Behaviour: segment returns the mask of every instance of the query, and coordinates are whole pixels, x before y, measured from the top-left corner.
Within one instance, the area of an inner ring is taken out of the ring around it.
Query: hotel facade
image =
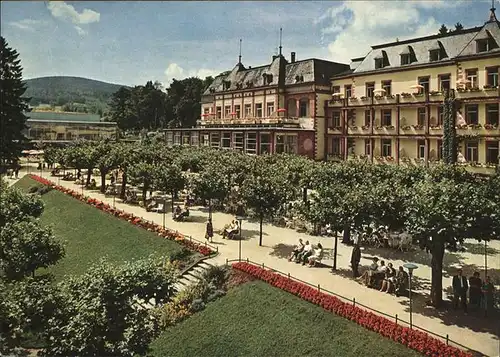
[[[177,145],[208,146],[217,148],[238,150],[251,154],[278,153],[290,153],[302,155],[318,160],[325,160],[325,104],[331,97],[331,77],[349,69],[349,65],[317,59],[296,60],[296,53],[292,51],[289,62],[282,54],[280,46],[280,54],[273,56],[270,64],[258,67],[245,67],[241,62],[241,55],[238,63],[233,69],[218,76],[202,95],[201,117],[196,128],[165,129],[165,139],[168,146]]]
[[[500,58],[500,24],[495,15],[495,9],[491,9],[490,18],[483,26],[449,33],[374,46],[365,57],[353,59],[348,72],[332,77],[332,97],[325,110],[327,118],[326,124],[325,157],[330,160],[344,160],[352,158],[362,158],[376,163],[393,164],[428,164],[441,159],[443,128],[443,108],[444,92],[454,89],[458,107],[456,124],[459,144],[459,162],[488,171],[498,165],[500,138],[499,113],[500,93],[499,80]]]
[[[282,54],[273,56],[271,64],[254,68],[242,66],[241,57],[233,69],[218,76],[202,95],[200,119],[196,128],[167,129],[164,134],[167,145],[196,145],[238,150],[251,154],[278,153],[295,153],[319,160],[337,160],[360,159],[383,164],[401,164],[426,165],[440,160],[442,149],[444,92],[454,89],[457,100],[457,133],[459,141],[459,161],[480,172],[493,170],[499,161],[500,131],[499,107],[500,99],[499,75],[500,63],[500,26],[493,7],[488,20],[483,26],[442,34],[373,46],[365,57],[353,59],[350,65],[316,59],[297,60],[293,51],[288,62]]]

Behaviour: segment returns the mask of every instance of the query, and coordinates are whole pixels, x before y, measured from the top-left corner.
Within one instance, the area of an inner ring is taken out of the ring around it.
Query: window
[[[332,138],[331,142],[331,146],[330,155],[340,157],[341,155],[341,139],[339,138]]]
[[[466,160],[470,162],[478,162],[478,142],[476,141],[470,141],[466,143]]]
[[[486,39],[481,39],[476,41],[476,47],[477,53],[486,52],[487,52],[493,49],[498,48],[498,44],[496,43],[494,39],[488,36],[488,38]]]
[[[230,118],[231,116],[231,106],[225,106],[225,118]]]
[[[255,114],[257,118],[262,118],[262,103],[256,103],[255,106]]]
[[[350,85],[345,85],[344,88],[344,97],[346,98],[350,98],[352,94],[352,86]]]
[[[190,133],[188,132],[184,132],[182,135],[182,144],[186,146],[190,145]]]
[[[438,108],[438,121],[437,125],[439,126],[443,126],[444,120],[444,106],[442,105],[441,104]]]
[[[381,140],[382,156],[387,157],[392,156],[392,146],[391,139],[383,139]]]
[[[365,154],[366,156],[370,156],[371,154],[371,140],[373,139],[365,139],[364,142]]]
[[[443,152],[442,154],[443,149],[443,145],[442,140],[437,140],[437,156],[438,160],[442,160],[442,158]]]
[[[333,86],[332,89],[332,93],[340,93],[340,86]]]
[[[498,80],[499,74],[498,76],[499,67],[488,67],[490,68],[486,68],[487,73],[487,77],[486,81],[487,85],[493,87],[497,87],[499,84]]]
[[[220,146],[220,137],[219,133],[211,133],[210,136],[210,146],[212,147],[219,148]]]
[[[444,93],[450,90],[450,75],[448,74],[438,75],[439,89],[440,91]]]
[[[392,113],[391,109],[383,109],[382,111],[381,109],[382,125],[383,126],[391,126],[392,124]],[[391,155],[386,155],[389,156]]]
[[[199,144],[199,139],[198,132],[192,132],[191,135],[191,145],[194,146],[198,146]]]
[[[478,124],[478,105],[476,104],[470,104],[472,105],[467,105],[465,106],[466,120],[467,124]]]
[[[230,149],[231,147],[231,133],[229,132],[224,132],[222,135],[222,148]]]
[[[425,126],[426,120],[426,108],[424,107],[422,107],[417,109],[417,125],[421,126]]]
[[[385,95],[388,96],[392,95],[392,82],[389,80],[385,80],[387,81],[382,81],[382,89],[386,90],[385,91]]]
[[[411,58],[410,54],[401,54],[401,65],[407,65],[411,64]]]
[[[171,147],[173,144],[173,132],[167,132],[166,135],[166,143],[167,147]]]
[[[205,133],[203,134],[202,135],[202,146],[210,146],[210,141],[209,134]]]
[[[341,127],[341,112],[339,111],[333,111],[332,113],[331,124],[330,122],[331,126],[329,127],[334,128]]]
[[[260,133],[260,154],[270,154],[271,152],[271,135],[268,133]]]
[[[287,153],[296,154],[297,152],[297,135],[276,134],[276,153]]]
[[[216,117],[217,119],[221,119],[222,117],[222,108],[221,106],[217,106],[216,109]]]
[[[247,117],[251,117],[252,113],[251,106],[251,104],[245,104],[244,108],[245,112],[245,118]]]
[[[300,100],[299,103],[299,117],[303,118],[308,116],[308,100]]]
[[[235,117],[239,119],[241,116],[241,109],[240,105],[235,105],[234,107],[234,111],[236,114],[236,116]]]
[[[251,154],[256,154],[257,152],[257,134],[255,133],[247,133],[246,136],[246,153]]]
[[[497,141],[486,141],[486,163],[494,164],[498,164],[499,162],[499,142]]]
[[[243,151],[244,149],[244,133],[240,133],[233,133],[233,148],[236,150]]]
[[[274,102],[268,102],[267,105],[267,117],[271,117],[274,112]]]
[[[487,104],[486,107],[486,124],[488,124],[498,126],[500,121],[499,114],[499,108],[500,104]]]
[[[419,90],[419,93],[428,93],[429,91],[430,85],[429,87],[430,77],[428,76],[424,76],[426,77],[419,77],[418,80],[418,84],[424,87],[423,89]]]
[[[370,98],[373,97],[373,92],[375,88],[375,83],[373,82],[368,82],[370,83],[366,83],[366,97]]]
[[[366,126],[370,126],[372,121],[371,118],[371,110],[365,110],[365,116],[364,125]]]
[[[426,145],[425,140],[418,140],[417,145],[417,158],[421,159],[425,159]]]
[[[203,111],[205,115],[206,114],[209,114],[210,111],[208,107],[205,107]]]
[[[466,78],[469,82],[470,87],[476,87],[478,86],[478,82],[477,69],[469,69],[467,70],[466,71]]]
[[[175,132],[174,135],[174,145],[181,145],[181,133],[179,132]]]
[[[384,62],[383,58],[376,58],[375,61],[375,69],[380,69],[384,67]]]
[[[438,61],[441,59],[440,56],[440,49],[434,49],[429,51],[429,59],[431,62]]]

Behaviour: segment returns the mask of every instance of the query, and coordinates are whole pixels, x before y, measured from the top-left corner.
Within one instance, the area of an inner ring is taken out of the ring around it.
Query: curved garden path
[[[287,261],[286,256],[300,237],[315,243],[320,242],[328,250],[333,248],[333,239],[328,237],[318,237],[296,232],[290,229],[277,227],[270,224],[264,224],[263,247],[258,246],[259,227],[258,222],[244,221],[242,225],[242,258],[257,262],[278,270],[351,299],[355,297],[356,303],[360,303],[393,316],[397,314],[399,319],[409,321],[408,298],[385,294],[365,287],[351,279],[349,270],[351,247],[341,244],[339,239],[337,264],[339,268],[335,274],[331,272],[332,259],[323,260],[328,267],[309,268]],[[430,256],[419,250],[403,253],[394,250],[365,248],[362,252],[361,265],[369,265],[371,256],[377,256],[387,262],[392,262],[396,268],[408,261],[416,262],[420,266],[415,272],[413,281],[416,292],[413,308],[413,324],[443,336],[448,335],[450,339],[489,356],[500,356],[500,348],[498,315],[485,319],[481,313],[472,311],[466,316],[460,311],[437,311],[424,305],[430,286]],[[471,271],[478,270],[484,277],[484,246],[472,240],[465,245],[469,250],[465,253],[449,253],[445,254],[443,286],[445,290],[444,299],[450,290],[451,278],[457,266],[462,266],[469,277]],[[189,222],[176,222],[172,220],[170,212],[166,214],[166,226],[203,241],[206,221],[208,214],[204,208],[193,207]],[[228,259],[238,259],[238,241],[224,240],[220,236],[215,235],[213,244],[218,246],[220,255],[210,259],[211,263],[222,264]],[[488,269],[489,275],[500,280],[500,241],[494,241],[489,244]],[[142,207],[125,204],[116,198],[115,207],[162,225],[162,214],[145,211]],[[218,230],[231,221],[235,216],[219,212],[213,212],[214,230]],[[71,182],[59,180],[55,177],[51,177],[49,171],[44,171],[42,176],[63,186],[81,191],[81,187]],[[113,205],[113,197],[107,197],[95,190],[85,190],[85,194]],[[40,175],[40,171],[36,171],[32,168],[31,173]],[[22,171],[20,177],[28,172]]]

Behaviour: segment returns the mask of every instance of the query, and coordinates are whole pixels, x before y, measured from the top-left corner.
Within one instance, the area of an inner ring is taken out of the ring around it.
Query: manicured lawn
[[[147,257],[152,254],[160,256],[168,256],[182,251],[180,244],[161,238],[155,234],[119,219],[55,190],[53,190],[41,196],[45,204],[45,209],[41,217],[42,224],[52,226],[55,236],[65,241],[66,257],[48,270],[58,279],[67,274],[81,274],[93,263],[105,256],[111,261],[116,263]],[[42,185],[26,176],[14,185],[19,188],[28,191],[31,186]]]
[[[152,344],[150,356],[168,357],[201,356],[219,357],[234,356],[311,356],[318,357],[337,356],[341,357],[374,356],[400,356],[411,357],[420,355],[410,349],[386,339],[351,322],[327,312],[320,307],[311,304],[260,281],[254,281],[230,290],[226,296],[215,302],[208,304],[205,310],[190,317],[181,323],[164,331]]]

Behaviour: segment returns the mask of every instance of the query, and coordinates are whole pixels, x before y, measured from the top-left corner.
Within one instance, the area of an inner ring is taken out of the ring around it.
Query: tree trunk
[[[212,218],[212,212],[211,199],[208,200],[209,216],[210,221]]]
[[[125,172],[125,170],[122,175],[122,182],[120,196],[121,199],[124,199],[126,191],[127,180],[127,176]]]
[[[92,169],[88,169],[86,182],[86,186],[88,187],[90,186],[90,182],[92,174]]]
[[[259,246],[262,246],[263,224],[263,215],[261,212],[260,216],[260,220],[259,224],[260,222],[259,237]]]
[[[101,193],[105,193],[106,180],[106,176],[107,172],[101,170],[101,184],[100,191]]]
[[[146,185],[146,182],[143,187],[142,194],[142,198],[144,206],[146,202],[147,191],[148,189],[148,185]]]
[[[174,213],[174,190],[172,190],[171,193],[171,203],[172,213]]]
[[[337,268],[337,260],[338,242],[338,233],[336,230],[335,234],[334,249],[334,254],[333,265],[332,270],[336,270]]]
[[[431,252],[432,256],[431,261],[431,270],[432,268],[431,277],[431,301],[433,306],[437,308],[442,305],[442,274],[444,253],[445,249],[444,242],[439,241],[433,244],[432,250]]]

